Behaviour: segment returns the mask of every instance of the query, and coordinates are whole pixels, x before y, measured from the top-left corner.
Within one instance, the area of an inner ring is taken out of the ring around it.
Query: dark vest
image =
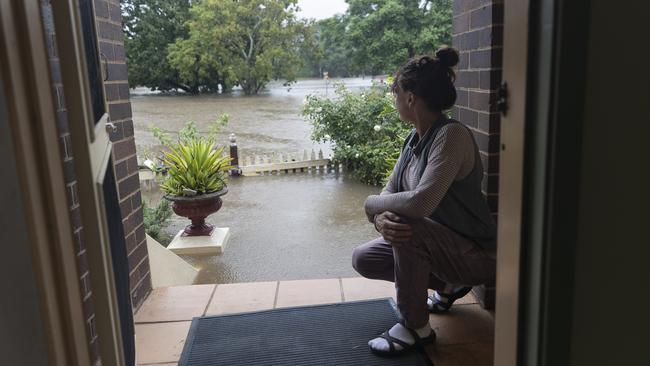
[[[488,250],[494,250],[496,246],[496,227],[489,210],[485,197],[480,190],[483,177],[483,168],[478,148],[470,131],[470,133],[474,145],[475,157],[474,169],[461,181],[454,181],[441,201],[430,216],[431,219],[453,230],[459,234],[475,242],[481,247]],[[405,170],[413,155],[424,157],[419,160],[417,170],[419,180],[422,176],[427,164],[427,158],[433,142],[441,127],[451,123],[460,123],[443,115],[425,135],[421,142],[414,128],[407,137],[398,160],[397,192],[403,191],[402,178]]]

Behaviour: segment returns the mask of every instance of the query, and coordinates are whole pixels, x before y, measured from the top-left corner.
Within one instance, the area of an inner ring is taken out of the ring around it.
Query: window
[[[98,50],[93,4],[93,0],[80,0],[79,3],[83,32],[83,37],[88,74],[91,93],[91,101],[93,109],[94,124],[97,124],[106,111],[104,98],[102,74],[100,67],[101,63]]]

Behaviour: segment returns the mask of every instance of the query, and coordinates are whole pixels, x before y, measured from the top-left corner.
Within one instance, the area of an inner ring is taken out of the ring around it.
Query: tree
[[[352,74],[350,58],[350,49],[348,40],[346,38],[346,29],[349,23],[348,18],[342,15],[334,15],[336,16],[319,21],[318,25],[320,41],[323,49],[323,54],[321,66],[322,70],[327,71],[332,76],[346,77]]]
[[[432,0],[428,1],[414,0],[346,0],[349,5],[347,13],[349,23],[347,27],[348,43],[352,55],[353,69],[354,73],[363,73],[378,74],[387,72],[392,73],[407,59],[420,54],[431,53],[443,44],[449,44],[451,40],[451,25],[452,13],[450,0]]]
[[[344,15],[335,15],[335,16],[314,22],[308,24],[310,31],[311,38],[302,49],[302,55],[305,65],[305,69],[302,73],[311,76],[323,77],[323,72],[328,72],[329,76],[334,77],[346,77],[352,75],[350,57],[351,56],[346,35],[346,29],[348,22],[348,18]]]
[[[304,39],[301,44],[299,51],[302,62],[302,68],[299,73],[299,77],[318,77],[322,76],[321,66],[323,54],[323,48],[320,43],[319,36],[318,25],[315,20],[304,20]]]
[[[122,4],[123,18],[123,30],[125,34],[125,48],[129,73],[129,81],[131,86],[146,86],[152,89],[166,91],[176,89],[191,91],[197,89],[197,85],[181,77],[179,73],[169,64],[167,46],[178,38],[185,38],[188,33],[185,23],[189,18],[190,0],[124,0]]]
[[[299,54],[300,43],[306,38],[305,24],[295,19],[296,0],[204,0],[193,5],[190,12],[189,33],[187,38],[176,41],[174,45],[170,46],[168,60],[182,75],[188,76],[193,74],[200,78],[213,72],[222,83],[240,85],[246,94],[256,94],[272,79],[284,78],[289,82],[293,81],[301,66]]]

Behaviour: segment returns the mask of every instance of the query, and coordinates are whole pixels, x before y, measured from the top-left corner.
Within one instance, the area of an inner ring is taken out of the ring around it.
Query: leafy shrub
[[[384,184],[398,157],[404,140],[410,129],[406,124],[400,121],[398,114],[394,107],[394,101],[387,84],[377,84],[360,94],[353,93],[342,84],[335,85],[336,97],[332,99],[310,95],[306,99],[302,113],[310,120],[313,126],[312,140],[324,142],[332,141],[334,155],[333,159],[334,163],[342,163],[357,178],[363,182],[376,185]]]
[[[165,241],[161,234],[161,230],[172,215],[172,211],[170,201],[163,199],[159,203],[154,209],[150,207],[143,201],[143,211],[145,232],[155,240],[164,245],[163,241]]]
[[[195,139],[205,135],[209,138],[215,139],[220,130],[229,123],[230,115],[225,113],[219,115],[217,119],[209,124],[207,130],[207,135],[200,132],[195,121],[188,121],[185,126],[178,131],[178,138],[176,142],[172,140],[169,134],[155,125],[150,125],[149,127],[155,137],[159,140],[160,144],[166,147],[171,147],[176,143],[180,143]]]

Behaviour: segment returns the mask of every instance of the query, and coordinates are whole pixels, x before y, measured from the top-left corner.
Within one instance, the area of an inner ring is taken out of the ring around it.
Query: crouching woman
[[[481,188],[483,169],[478,149],[471,132],[462,124],[443,113],[454,105],[456,98],[453,67],[458,63],[458,52],[451,48],[443,48],[436,52],[436,57],[423,56],[411,59],[396,73],[392,87],[400,119],[414,127],[404,143],[400,156],[386,185],[379,195],[370,195],[365,202],[365,211],[381,237],[355,248],[353,255],[353,267],[364,277],[394,282],[401,321],[378,337],[369,341],[370,350],[381,355],[393,356],[435,341],[435,334],[429,323],[429,312],[443,313],[449,310],[454,301],[468,293],[472,287],[493,280],[495,273],[495,248],[496,229]],[[427,289],[433,289],[434,293],[429,298]]]

